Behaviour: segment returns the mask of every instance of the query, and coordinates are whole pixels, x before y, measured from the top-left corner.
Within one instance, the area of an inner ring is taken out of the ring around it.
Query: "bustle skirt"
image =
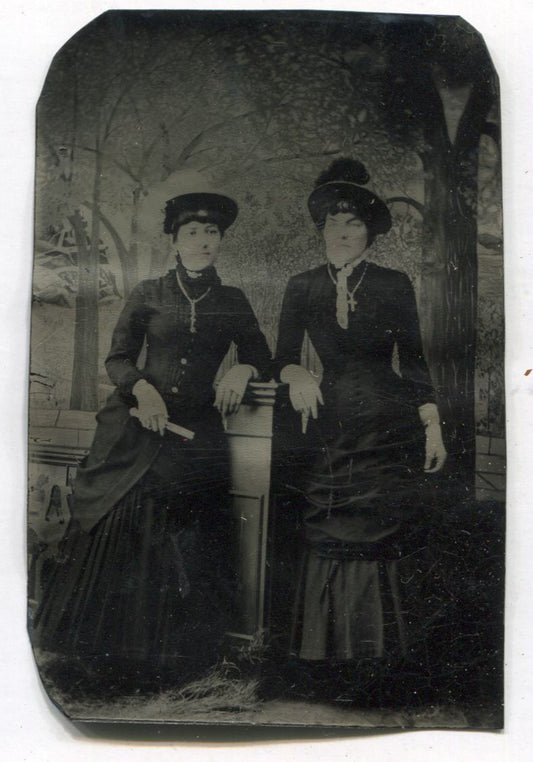
[[[61,554],[45,584],[42,602],[34,617],[32,643],[40,649],[87,659],[103,659],[110,662],[137,664],[150,671],[215,661],[232,613],[235,585],[235,572],[227,491],[227,458],[219,452],[219,469],[213,460],[210,475],[185,486],[167,473],[170,464],[161,458],[89,533],[76,531],[64,540]],[[216,487],[212,482],[215,473]]]
[[[410,527],[416,525],[423,497],[424,433],[415,407],[406,403],[401,394],[401,381],[378,384],[357,368],[324,389],[324,405],[316,422],[311,423],[314,446],[302,479],[304,533],[300,580],[296,597],[291,651],[301,659],[346,661],[406,651],[407,636],[402,588],[409,574],[401,574],[408,564]]]

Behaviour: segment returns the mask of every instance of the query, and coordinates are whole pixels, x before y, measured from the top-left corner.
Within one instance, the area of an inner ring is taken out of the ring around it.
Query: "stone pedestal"
[[[267,549],[269,514],[271,499],[271,466],[273,415],[277,385],[270,383],[251,383],[239,412],[225,420],[231,455],[231,495],[238,546],[237,572],[241,597],[234,635],[251,639],[264,630],[267,596]],[[52,555],[66,528],[70,516],[69,503],[76,466],[90,447],[96,425],[95,414],[79,411],[32,410],[29,434],[29,503],[28,516],[29,538],[28,546],[30,574],[29,579],[30,601],[37,603],[40,592],[40,573],[44,560]]]

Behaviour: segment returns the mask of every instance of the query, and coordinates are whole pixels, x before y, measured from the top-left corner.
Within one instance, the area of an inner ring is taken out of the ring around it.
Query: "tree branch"
[[[131,286],[128,275],[128,257],[129,253],[119,233],[106,215],[102,211],[100,207],[96,208],[95,205],[87,201],[82,204],[94,213],[96,212],[103,224],[109,232],[115,245],[117,253],[122,269],[124,296],[128,296],[131,290]]]
[[[234,121],[246,118],[257,111],[255,109],[239,115],[222,120],[212,125],[207,127],[195,136],[182,150],[176,162],[176,167],[187,161],[194,152],[194,150],[209,133],[213,132]]]
[[[291,156],[283,157],[270,157],[265,159],[261,159],[262,162],[269,163],[277,162],[290,161],[296,160],[304,158],[311,158],[321,156],[325,156],[336,155],[341,153],[340,149],[329,149],[322,151],[317,152],[301,153],[296,153]]]

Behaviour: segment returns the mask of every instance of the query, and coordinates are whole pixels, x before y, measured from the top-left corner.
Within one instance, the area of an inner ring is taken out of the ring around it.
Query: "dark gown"
[[[196,331],[191,331],[191,306],[178,287],[175,270],[158,279],[141,282],[130,295],[117,324],[105,368],[117,388],[97,417],[98,425],[91,451],[78,470],[72,509],[73,523],[33,621],[33,643],[41,649],[77,657],[99,664],[156,680],[166,669],[183,675],[214,660],[231,612],[235,591],[231,520],[228,503],[229,459],[225,434],[218,411],[213,407],[215,374],[232,341],[236,344],[239,362],[253,365],[263,374],[269,369],[269,350],[246,298],[238,289],[223,286],[213,268],[194,281],[180,268],[180,277],[192,299],[209,292],[196,305]],[[196,432],[192,441],[166,431],[163,437],[145,429],[128,412],[136,403],[131,389],[139,378],[146,378],[159,390],[167,405],[170,420]],[[137,369],[137,361],[144,341],[147,353],[144,368]]]
[[[397,569],[412,523],[416,522],[420,506],[424,457],[424,434],[417,407],[434,400],[434,392],[423,355],[414,292],[406,274],[364,262],[357,266],[348,281],[349,292],[365,274],[355,295],[356,303],[346,330],[338,325],[336,315],[336,289],[331,270],[325,265],[290,279],[282,307],[276,363],[279,372],[287,363],[299,364],[305,332],[311,341],[323,366],[322,392],[325,405],[319,407],[318,421],[311,420],[302,447],[304,465],[295,474],[294,485],[303,495],[304,552],[293,627],[292,652],[301,659],[346,661],[385,655],[387,647],[405,649],[406,638]]]

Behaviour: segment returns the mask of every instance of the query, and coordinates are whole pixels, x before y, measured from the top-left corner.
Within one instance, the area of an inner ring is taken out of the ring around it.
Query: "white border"
[[[531,157],[533,57],[530,46],[533,29],[533,5],[530,0],[390,0],[359,2],[170,2],[145,0],[107,3],[94,0],[9,1],[0,8],[1,103],[0,132],[2,277],[0,367],[0,397],[2,496],[0,515],[1,644],[0,653],[0,733],[2,758],[12,761],[61,762],[68,760],[167,760],[186,752],[188,760],[232,759],[235,754],[254,754],[254,761],[290,756],[296,760],[325,757],[331,762],[357,757],[373,760],[405,759],[413,762],[453,758],[455,762],[526,760],[532,746],[532,610],[531,498],[529,491],[533,469],[533,375],[523,376],[526,369],[533,366],[531,281],[533,240],[530,208],[533,174]],[[455,731],[427,731],[323,740],[233,746],[180,742],[152,743],[95,740],[84,736],[52,709],[40,690],[24,631],[25,595],[24,538],[25,418],[32,235],[33,133],[34,108],[52,55],[76,31],[108,8],[121,9],[290,9],[342,10],[460,14],[483,34],[500,75],[503,99],[504,195],[506,260],[508,438],[509,446],[507,648],[507,683],[506,730],[502,733]]]

